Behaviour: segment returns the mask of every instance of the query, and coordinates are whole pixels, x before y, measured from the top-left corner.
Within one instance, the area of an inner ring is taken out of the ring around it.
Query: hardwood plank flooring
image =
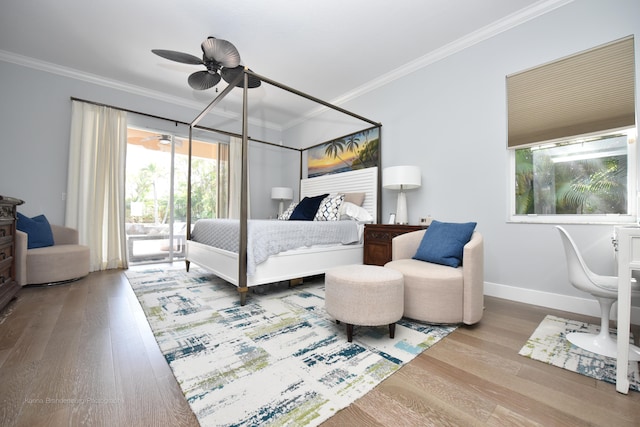
[[[0,426],[70,425],[147,426],[199,426],[158,347],[142,310],[122,271],[112,270],[94,273],[72,284],[53,287],[23,288],[16,299],[0,313]],[[518,352],[545,315],[552,314],[598,324],[598,319],[494,298],[486,297],[484,318],[478,325],[458,328],[455,332],[399,370],[369,393],[323,423],[323,427],[349,426],[640,426],[640,393],[618,394],[612,385],[520,356]],[[640,336],[640,327],[633,326],[634,336]]]

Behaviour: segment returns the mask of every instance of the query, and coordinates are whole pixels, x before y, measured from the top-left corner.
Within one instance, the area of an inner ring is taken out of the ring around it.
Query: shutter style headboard
[[[334,174],[329,174],[311,178],[302,179],[300,186],[300,198],[308,196],[314,196],[326,193],[365,193],[365,198],[362,205],[373,217],[373,223],[377,222],[378,179],[378,167],[372,167],[370,168],[362,169]]]

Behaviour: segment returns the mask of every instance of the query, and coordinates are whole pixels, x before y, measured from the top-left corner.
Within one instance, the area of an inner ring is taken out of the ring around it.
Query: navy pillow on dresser
[[[313,221],[317,211],[324,198],[328,196],[328,194],[318,195],[320,196],[308,197],[304,197],[296,207],[289,218],[289,220],[298,220]]]
[[[32,218],[29,218],[18,212],[17,215],[17,219],[16,228],[28,235],[28,243],[27,245],[28,249],[52,246],[54,245],[54,241],[52,231],[49,223],[47,219],[43,214]]]
[[[476,222],[460,223],[447,223],[434,220],[429,226],[425,233],[417,251],[413,258],[419,260],[445,265],[453,267],[457,267],[462,264],[463,250],[464,246],[469,242],[476,226]]]

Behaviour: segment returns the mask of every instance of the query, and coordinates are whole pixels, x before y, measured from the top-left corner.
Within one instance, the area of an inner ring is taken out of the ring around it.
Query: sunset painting
[[[307,150],[308,172],[309,178],[327,174],[331,174],[360,169],[376,166],[378,162],[378,151],[380,139],[380,127],[373,128],[322,144]]]

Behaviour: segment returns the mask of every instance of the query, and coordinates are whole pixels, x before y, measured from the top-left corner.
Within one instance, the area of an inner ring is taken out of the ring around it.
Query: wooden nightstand
[[[366,224],[364,231],[364,256],[363,263],[366,264],[382,266],[391,260],[392,254],[392,239],[396,236],[406,233],[427,228],[427,226],[417,225],[403,225],[381,224]]]

